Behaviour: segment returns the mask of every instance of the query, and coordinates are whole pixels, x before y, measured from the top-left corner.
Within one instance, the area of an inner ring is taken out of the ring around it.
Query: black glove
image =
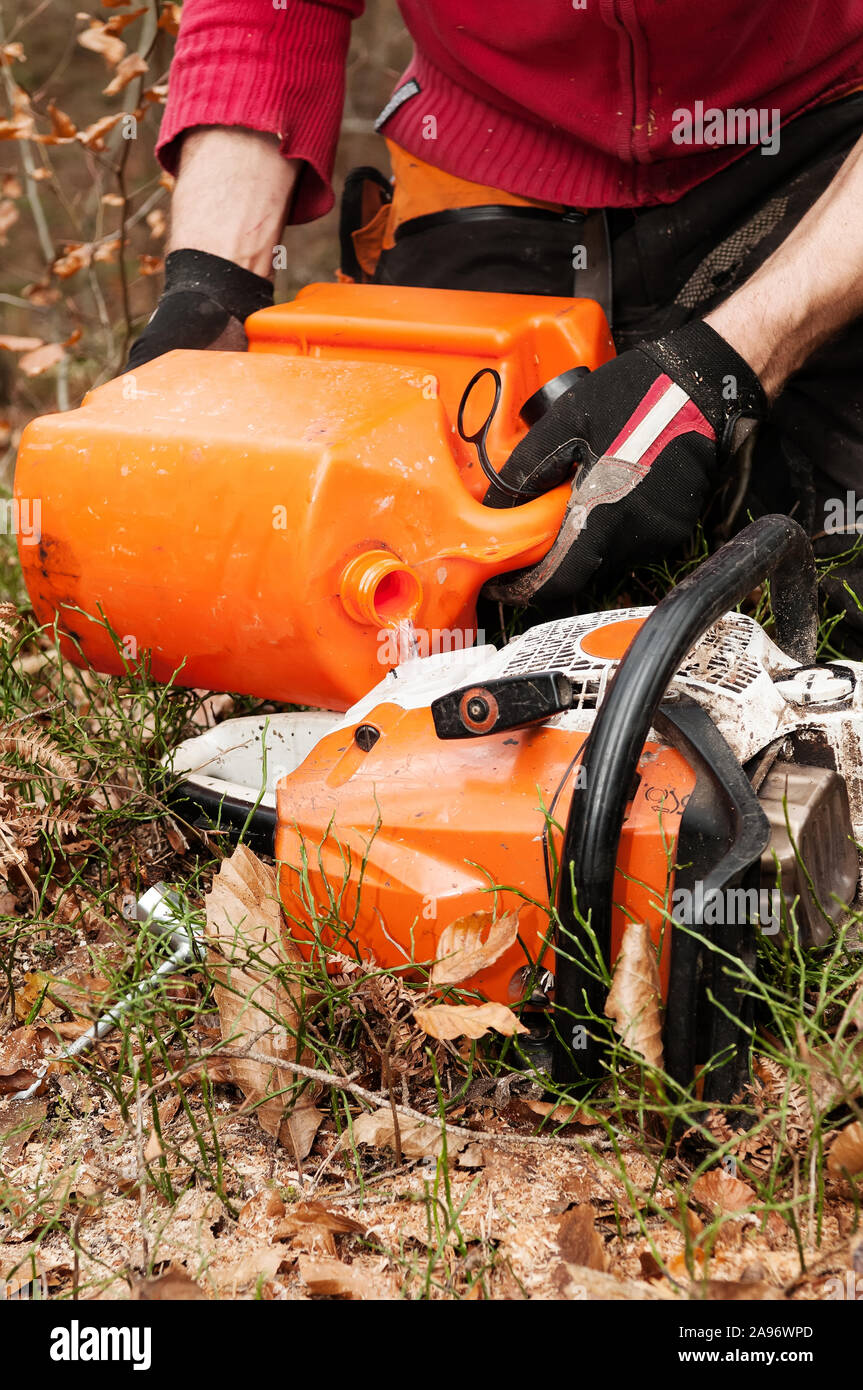
[[[250,313],[273,304],[273,287],[270,281],[226,259],[194,249],[180,249],[169,253],[165,265],[165,286],[157,308],[131,350],[126,370],[131,370],[175,348],[243,350],[248,346],[243,324]]]
[[[586,376],[559,396],[514,450],[499,475],[505,483],[524,492],[524,501],[562,483],[577,469],[565,518],[550,552],[534,566],[499,577],[485,587],[489,596],[513,603],[573,596],[592,578],[607,583],[637,563],[683,544],[695,526],[723,465],[740,442],[739,420],[759,421],[767,414],[767,401],[757,376],[736,351],[706,323],[698,320],[619,356]],[[484,501],[494,507],[518,506],[517,500],[492,485]]]

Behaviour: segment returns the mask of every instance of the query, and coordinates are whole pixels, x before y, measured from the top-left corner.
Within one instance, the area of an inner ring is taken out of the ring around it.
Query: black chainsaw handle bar
[[[787,654],[805,665],[815,658],[818,616],[815,564],[809,540],[799,524],[787,516],[769,515],[754,521],[682,581],[654,609],[632,640],[612,679],[584,747],[581,774],[571,800],[562,850],[557,902],[562,937],[555,965],[555,1010],[558,1015],[553,1066],[554,1080],[566,1084],[584,1076],[585,1052],[579,1053],[580,1066],[567,1040],[571,1019],[603,1014],[603,983],[578,963],[576,943],[581,933],[578,919],[589,919],[604,960],[610,961],[614,873],[627,801],[646,738],[668,685],[694,644],[712,624],[736,605],[769,576],[776,641]]]

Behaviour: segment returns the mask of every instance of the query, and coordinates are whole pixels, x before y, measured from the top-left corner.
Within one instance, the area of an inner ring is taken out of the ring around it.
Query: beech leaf
[[[314,1104],[314,1090],[308,1086],[293,1105],[289,1088],[296,1084],[296,1074],[279,1066],[279,1061],[297,1061],[295,1036],[299,1014],[294,998],[276,971],[281,964],[301,961],[299,950],[283,930],[275,869],[262,863],[242,844],[222,863],[205,900],[207,936],[211,946],[210,961],[217,983],[215,991],[223,1038],[230,1041],[231,1049],[239,1052],[246,1040],[254,1039],[251,1050],[272,1058],[272,1066],[250,1058],[232,1059],[232,1078],[249,1101],[256,1105],[255,1113],[263,1128],[302,1160],[307,1155],[323,1117]],[[299,1060],[308,1065],[312,1060],[305,1052]]]
[[[473,1039],[482,1038],[492,1029],[504,1035],[524,1034],[529,1031],[518,1019],[511,1009],[497,1002],[488,1002],[481,1005],[441,1005],[415,1009],[414,1015],[421,1029],[430,1036],[440,1040],[451,1040],[463,1036]]]
[[[863,1124],[854,1121],[837,1135],[831,1146],[828,1157],[828,1170],[836,1176],[846,1173],[851,1176],[863,1173]]]
[[[436,986],[462,983],[494,963],[507,951],[516,939],[518,928],[518,913],[512,910],[496,920],[493,912],[479,912],[460,918],[446,927],[441,934],[438,942],[437,957],[431,972],[431,983]]]
[[[605,1015],[614,1021],[615,1031],[630,1050],[639,1054],[652,1066],[661,1068],[663,1063],[660,979],[655,950],[647,923],[631,922],[626,928],[611,987],[605,1004]]]

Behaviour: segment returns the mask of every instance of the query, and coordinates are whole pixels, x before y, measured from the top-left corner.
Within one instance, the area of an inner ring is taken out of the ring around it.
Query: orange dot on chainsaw
[[[624,619],[606,624],[587,633],[581,640],[580,645],[585,654],[608,660],[612,660],[621,658],[644,621],[643,617],[633,619]]]

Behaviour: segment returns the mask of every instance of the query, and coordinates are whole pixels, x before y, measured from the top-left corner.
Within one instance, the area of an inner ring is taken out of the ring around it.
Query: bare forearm
[[[240,128],[211,127],[190,131],[184,138],[180,165],[173,197],[169,250],[187,248],[205,251],[235,262],[261,276],[272,276],[274,245],[279,243],[300,165],[299,161],[283,159],[276,136]]]
[[[788,378],[803,365],[812,352],[863,311],[863,139],[854,148],[833,181],[785,241],[745,284],[705,319],[741,354],[757,373],[770,400],[777,396]]]

